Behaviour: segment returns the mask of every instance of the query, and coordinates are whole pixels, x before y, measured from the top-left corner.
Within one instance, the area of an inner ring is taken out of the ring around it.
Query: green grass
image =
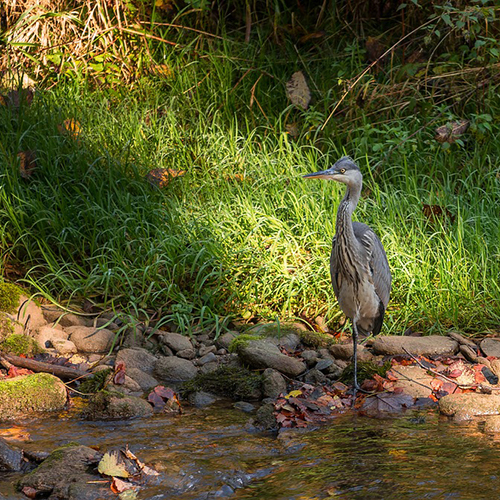
[[[479,101],[471,101],[459,111],[473,120],[473,131],[446,150],[433,139],[434,127],[456,117],[451,108],[429,106],[423,97],[420,112],[390,110],[377,116],[369,106],[332,119],[323,134],[318,129],[341,90],[335,87],[339,75],[354,76],[364,67],[363,48],[329,41],[323,52],[317,51],[304,63],[291,44],[277,49],[257,37],[252,44],[212,41],[205,50],[164,53],[174,77],[164,81],[144,80],[129,88],[100,91],[62,80],[53,90],[38,92],[32,105],[17,112],[0,105],[0,234],[4,258],[22,268],[32,289],[58,300],[80,301],[84,297],[109,307],[149,315],[159,310],[164,321],[175,321],[184,330],[208,327],[222,328],[230,317],[283,318],[326,316],[336,329],[342,316],[331,290],[328,261],[337,205],[344,191],[334,183],[302,181],[301,174],[322,169],[345,153],[359,160],[369,193],[361,199],[354,219],[370,224],[383,240],[393,274],[393,290],[384,332],[400,333],[410,326],[430,333],[455,328],[471,333],[498,328],[500,317],[500,228],[498,210],[500,199],[500,125],[500,104],[493,85]],[[310,110],[301,113],[288,105],[283,83],[305,63],[315,100]],[[187,171],[161,191],[150,186],[143,176],[157,166]],[[37,150],[39,171],[29,180],[19,178],[16,152],[27,149]],[[454,222],[441,218],[432,223],[422,212],[423,203],[445,206],[455,217]],[[77,140],[60,133],[57,126],[70,117],[80,122],[82,131]],[[285,131],[286,123],[298,122],[301,135],[294,141]],[[258,105],[249,101],[261,70],[267,72],[254,89]],[[484,126],[485,113],[493,117],[489,128]]]

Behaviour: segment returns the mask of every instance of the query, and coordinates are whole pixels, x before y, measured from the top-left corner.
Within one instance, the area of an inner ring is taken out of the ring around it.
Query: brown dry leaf
[[[159,188],[163,188],[167,186],[175,177],[179,177],[185,174],[185,170],[178,170],[167,168],[157,168],[149,171],[146,178],[150,183],[159,187]]]
[[[367,57],[369,62],[373,62],[379,59],[386,50],[384,44],[377,39],[373,37],[369,36],[366,42],[366,47]]]
[[[112,492],[117,494],[127,490],[134,489],[138,488],[131,483],[126,481],[124,481],[114,476],[110,486]]]
[[[319,32],[315,32],[304,35],[298,39],[299,43],[306,43],[306,42],[319,40],[325,36],[325,32],[323,31],[317,31]]]
[[[300,107],[305,110],[308,108],[311,100],[311,94],[304,75],[301,71],[296,71],[292,76],[286,84],[287,97],[289,98],[294,105]]]
[[[119,463],[118,458],[116,452],[106,452],[102,458],[98,465],[98,470],[101,474],[114,477],[122,477],[126,478],[130,475],[123,463]]]
[[[451,122],[439,127],[435,130],[436,134],[435,138],[438,142],[445,143],[443,142],[452,143],[458,138],[466,132],[470,125],[470,121],[463,119],[455,122]]]
[[[431,221],[435,221],[440,218],[444,219],[448,218],[453,224],[455,220],[455,216],[445,207],[437,205],[422,204],[422,210],[423,214]]]
[[[20,160],[19,168],[20,174],[22,178],[27,179],[31,177],[35,171],[37,167],[36,160],[36,155],[35,151],[31,150],[26,150],[18,153],[17,155]]]
[[[78,139],[81,133],[81,126],[79,122],[73,119],[66,119],[63,123],[58,125],[58,129],[61,134],[65,134],[74,139]]]
[[[12,108],[17,109],[22,106],[30,106],[33,100],[33,90],[26,88],[19,90],[12,90],[8,92],[6,96],[1,96],[0,104],[7,106],[11,106]]]
[[[22,492],[26,497],[34,499],[37,495],[37,490],[31,487],[27,486],[26,486],[22,488]]]
[[[165,64],[160,64],[162,65],[158,65],[152,66],[150,70],[152,74],[158,76],[163,77],[167,79],[171,78],[174,76],[174,72],[172,68],[169,66]]]
[[[297,122],[292,122],[294,123],[287,124],[285,127],[286,132],[294,139],[296,139],[299,135],[299,128]]]

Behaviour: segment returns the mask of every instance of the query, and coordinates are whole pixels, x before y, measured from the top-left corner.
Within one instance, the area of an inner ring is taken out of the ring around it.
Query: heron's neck
[[[336,233],[345,233],[347,238],[350,239],[350,237],[354,238],[352,227],[352,215],[358,203],[360,196],[361,188],[359,187],[352,188],[348,186],[345,195],[340,204],[337,211],[336,228]]]

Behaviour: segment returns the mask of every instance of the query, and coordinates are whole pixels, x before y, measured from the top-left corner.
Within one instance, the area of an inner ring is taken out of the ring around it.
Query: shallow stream
[[[139,499],[205,499],[212,498],[298,500],[332,498],[359,499],[500,499],[500,443],[479,431],[477,424],[458,425],[439,417],[434,410],[405,414],[389,419],[375,419],[353,415],[344,415],[311,432],[287,431],[280,437],[251,431],[247,424],[249,416],[226,406],[218,406],[203,410],[189,410],[181,416],[158,416],[148,419],[112,422],[91,422],[62,417],[32,422],[23,426],[0,425],[0,436],[9,433],[19,433],[29,439],[21,445],[26,449],[49,451],[72,440],[89,446],[100,446],[101,451],[127,444],[139,459],[161,472],[158,483],[141,489]],[[0,500],[27,498],[15,491],[12,484],[19,476],[0,473]]]

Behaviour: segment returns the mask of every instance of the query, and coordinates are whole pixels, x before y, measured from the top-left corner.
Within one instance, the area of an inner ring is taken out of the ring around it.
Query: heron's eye
[[[343,169],[340,169],[340,173],[343,174],[346,172],[345,168],[341,168]]]

